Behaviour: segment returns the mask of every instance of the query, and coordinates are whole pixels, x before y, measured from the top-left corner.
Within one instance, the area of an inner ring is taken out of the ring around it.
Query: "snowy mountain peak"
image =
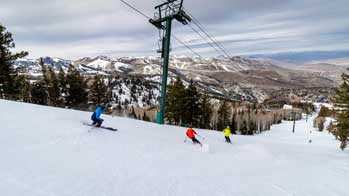
[[[190,79],[194,79],[199,89],[209,89],[213,94],[223,96],[230,95],[234,100],[244,96],[244,100],[255,100],[262,101],[266,96],[267,91],[273,90],[305,87],[334,87],[336,82],[322,73],[309,71],[298,71],[280,67],[271,62],[248,59],[242,57],[202,59],[197,57],[179,56],[171,56],[170,60],[169,75],[169,82],[178,76],[188,83]],[[113,72],[141,76],[145,78],[150,78],[154,83],[159,81],[153,81],[154,76],[161,74],[162,61],[160,57],[150,56],[152,57],[126,57],[113,60],[105,56],[98,56],[94,58],[84,58],[74,61],[65,60],[58,58],[45,57],[44,62],[49,66],[53,65],[54,69],[58,70],[61,67],[66,68],[71,63],[83,73],[90,74],[109,74]],[[20,59],[15,63],[17,67],[20,66],[24,67],[29,74],[34,75],[40,74],[41,70],[40,66],[32,60]]]
[[[100,55],[101,56],[96,56],[98,57],[94,58],[94,60],[99,60],[97,59],[111,62],[114,61],[110,58],[106,56]]]
[[[107,67],[111,65],[111,61],[105,59],[100,57],[99,57],[97,58],[96,58],[91,62],[86,65],[89,67],[91,67],[97,69],[101,69],[105,70],[109,68]]]

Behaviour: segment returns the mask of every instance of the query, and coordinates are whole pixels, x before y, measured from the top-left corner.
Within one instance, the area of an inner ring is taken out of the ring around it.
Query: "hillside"
[[[261,60],[255,60],[239,57],[235,57],[230,59],[224,58],[212,58],[202,59],[194,57],[178,56],[173,56],[170,60],[169,75],[170,81],[179,75],[187,84],[191,79],[195,81],[199,89],[204,90],[208,90],[210,94],[227,97],[237,100],[252,100],[263,101],[265,97],[269,96],[271,91],[275,91],[283,89],[299,89],[319,87],[329,88],[337,86],[338,78],[333,78],[332,75],[341,75],[336,72],[330,75],[324,74],[319,74],[317,70],[299,70],[288,67],[279,66],[275,63]],[[161,74],[161,58],[152,56],[144,57],[127,57],[116,59],[112,59],[105,56],[99,56],[95,58],[84,58],[74,61],[61,60],[57,61],[58,58],[53,58],[47,57],[43,59],[46,65],[53,66],[56,71],[61,67],[66,70],[70,63],[74,65],[80,72],[86,75],[101,74],[105,75],[116,74],[126,76],[135,76],[142,77],[146,80],[159,83],[160,81],[158,76]],[[41,69],[36,60],[28,59],[21,59],[16,62],[16,66],[23,67],[27,75],[32,76],[36,76],[41,74]]]
[[[333,81],[338,84],[342,82],[341,78],[341,74],[345,72],[348,73],[349,69],[349,59],[347,58],[340,58],[336,59],[333,59],[320,61],[298,62],[292,62],[282,61],[272,60],[268,59],[263,61],[268,62],[277,65],[281,67],[297,71],[301,71],[309,73],[317,77],[322,77],[327,78]]]
[[[207,130],[198,130],[199,134],[206,138],[204,150],[188,142],[184,144],[185,128],[170,126],[163,126],[129,119],[104,116],[106,125],[118,128],[119,132],[113,132],[94,129],[89,132],[89,127],[82,125],[81,121],[89,121],[90,113],[0,100],[0,107],[3,111],[0,120],[1,125],[0,150],[1,157],[0,166],[0,193],[9,196],[21,195],[32,196],[57,196],[74,195],[95,196],[99,195],[116,196],[150,195],[154,196],[173,195],[190,196],[194,195],[207,196],[215,195],[274,196],[305,195],[314,196],[326,195],[341,196],[347,195],[347,179],[349,175],[349,151],[340,152],[337,142],[330,134],[314,131],[310,134],[312,129],[311,121],[305,122],[304,120],[297,122],[295,135],[291,133],[292,124],[288,121],[272,127],[271,131],[257,136],[232,136],[232,145],[225,144],[221,133]],[[307,142],[312,139],[312,143]]]

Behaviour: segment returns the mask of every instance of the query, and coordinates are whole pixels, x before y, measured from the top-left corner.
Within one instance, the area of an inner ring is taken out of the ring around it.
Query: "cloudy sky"
[[[112,57],[150,55],[157,55],[159,33],[145,18],[126,6],[118,0],[0,0],[0,23],[13,33],[16,42],[17,50],[28,50],[31,58],[43,56],[52,56],[73,59],[88,56],[107,55]],[[231,56],[279,53],[288,52],[323,51],[349,51],[349,0],[210,0],[184,0],[184,6],[204,27],[211,34],[228,50]],[[203,56],[218,56],[219,54],[188,26],[184,26],[174,21],[173,34],[192,47],[197,52]],[[154,8],[162,0],[126,0],[149,16],[153,16]],[[195,55],[173,39],[172,40],[173,54]]]

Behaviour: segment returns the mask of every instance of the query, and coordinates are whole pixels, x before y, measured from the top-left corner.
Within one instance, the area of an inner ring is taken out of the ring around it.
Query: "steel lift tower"
[[[162,40],[162,50],[161,50],[163,61],[163,66],[162,85],[161,90],[160,107],[160,111],[157,116],[157,124],[164,124],[164,120],[166,104],[167,84],[168,72],[170,52],[171,30],[172,24],[172,20],[174,19],[186,26],[190,21],[191,23],[191,18],[187,15],[183,9],[183,0],[169,0],[155,7],[156,11],[154,19],[150,19],[149,22],[159,29],[165,31],[165,34]]]

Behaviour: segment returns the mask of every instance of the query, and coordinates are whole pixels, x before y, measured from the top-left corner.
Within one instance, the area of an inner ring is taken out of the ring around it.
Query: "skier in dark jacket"
[[[93,125],[96,125],[96,127],[100,127],[104,120],[101,118],[100,117],[103,112],[105,108],[104,106],[98,106],[94,113],[92,114],[91,119],[93,121]]]

